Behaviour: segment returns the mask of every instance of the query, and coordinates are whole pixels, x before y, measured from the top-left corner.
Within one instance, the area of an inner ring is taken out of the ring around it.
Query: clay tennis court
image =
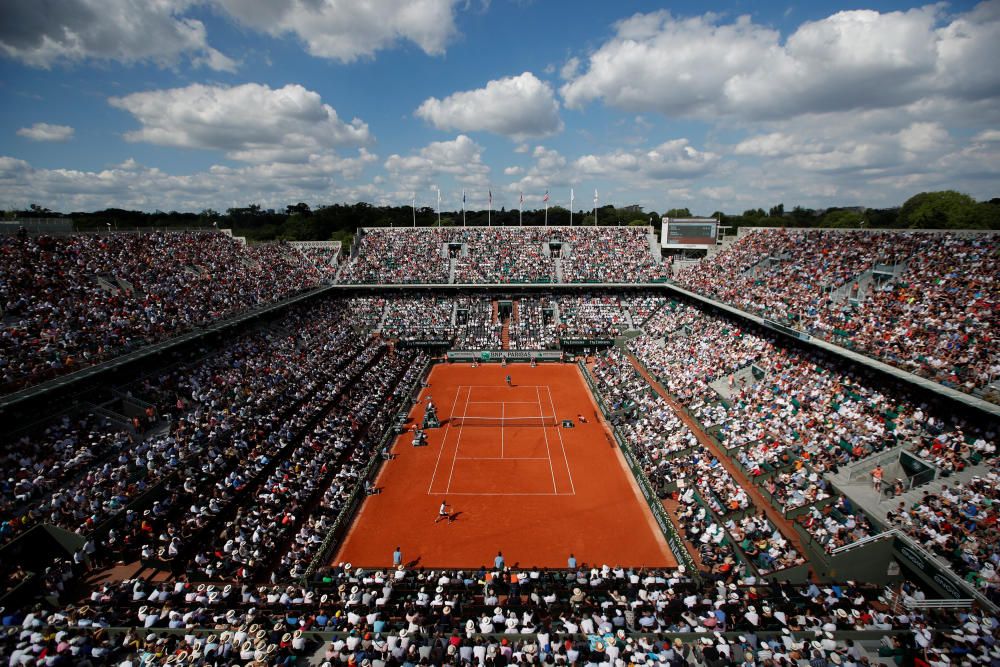
[[[427,430],[429,446],[413,447],[409,432],[396,439],[392,450],[396,458],[385,462],[375,484],[382,492],[367,498],[334,559],[366,567],[390,567],[395,546],[401,546],[405,563],[426,567],[469,568],[492,564],[498,551],[502,551],[507,564],[523,567],[564,567],[571,552],[580,563],[673,568],[676,564],[617,447],[613,444],[577,366],[570,364],[508,365],[436,364],[410,416],[412,424],[422,420],[428,395],[436,405],[443,427]],[[448,502],[454,520],[436,522],[441,501]],[[562,428],[564,418],[574,420],[575,428]],[[504,381],[509,373],[512,387]]]

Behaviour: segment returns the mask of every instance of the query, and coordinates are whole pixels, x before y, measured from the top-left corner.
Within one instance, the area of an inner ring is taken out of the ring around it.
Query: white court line
[[[505,403],[510,404],[536,404],[536,401],[469,401],[469,404],[501,404]]]
[[[547,428],[543,423],[542,428],[546,449],[547,456],[549,463],[554,493],[558,492],[554,472],[554,467],[552,463],[550,450],[547,435]],[[539,411],[539,417],[544,420],[543,410],[539,390],[536,386],[537,403]]]
[[[451,496],[550,496],[572,496],[576,493],[530,493],[508,492],[484,493],[462,492],[454,492],[452,493],[428,493],[428,495]]]
[[[446,494],[450,491],[450,487],[454,471],[456,459],[459,451],[461,438],[464,429],[459,429],[459,435],[456,444],[456,449],[453,455],[453,459],[446,488]],[[470,388],[466,403],[463,412],[463,420],[468,407],[468,398],[471,397],[472,390]]]
[[[446,425],[444,434],[430,482],[428,490],[429,494],[435,480],[437,471],[440,463],[442,453],[445,447],[448,435],[450,431],[450,418],[454,411],[458,396],[462,387],[460,384],[456,390],[456,394],[449,412],[448,419],[449,423]]]
[[[504,425],[503,427],[505,412],[505,407],[506,403],[504,401],[501,405],[501,420],[500,425],[501,447],[500,458],[502,459],[504,456]]]
[[[526,460],[545,461],[551,461],[551,459],[547,457],[457,457],[456,460],[471,461],[501,461],[499,460],[508,461]]]
[[[572,492],[575,496],[575,486],[573,482],[572,476],[560,428],[556,427],[556,430],[559,437],[560,445],[562,449],[567,472],[570,481]],[[553,414],[557,413],[550,388],[546,385]]]
[[[497,389],[506,386],[504,382],[499,384],[491,385],[463,385],[463,386],[472,388],[476,388]],[[547,387],[547,385],[514,385],[510,388],[538,388]]]

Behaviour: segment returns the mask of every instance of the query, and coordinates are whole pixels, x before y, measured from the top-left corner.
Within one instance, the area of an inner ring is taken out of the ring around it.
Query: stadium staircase
[[[884,283],[895,279],[904,272],[907,266],[907,262],[902,262],[894,265],[887,265],[877,264],[846,283],[831,294],[833,301],[839,301],[849,299],[859,303],[864,300],[873,283],[877,286],[876,277],[877,275]],[[853,288],[855,284],[859,287],[855,293]]]
[[[654,231],[650,227],[650,231],[647,235],[650,251],[654,261],[658,264],[662,263],[662,249]]]
[[[555,274],[555,278],[557,283],[564,283],[563,274],[562,261],[562,257],[558,257],[554,259]]]
[[[389,306],[387,301],[383,306],[382,312],[375,330],[380,331],[384,330],[385,323],[389,313]]]
[[[503,350],[510,350],[510,324],[511,318],[507,317],[503,319],[502,329],[500,334],[501,344]]]
[[[499,320],[499,308],[498,301],[494,299],[491,302],[492,314],[491,319],[491,323],[496,324]]]
[[[760,380],[754,375],[752,366],[747,366],[727,375],[722,377],[710,383],[710,387],[724,399],[729,400],[744,386],[748,389],[752,389]],[[732,377],[732,383],[729,382]]]

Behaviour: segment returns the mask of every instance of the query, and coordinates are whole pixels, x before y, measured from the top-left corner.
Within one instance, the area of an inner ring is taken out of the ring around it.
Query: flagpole
[[[520,195],[519,210],[519,226],[523,226],[523,191]]]
[[[570,225],[572,228],[573,222],[573,209],[574,193],[572,188],[571,187],[570,206]]]
[[[466,200],[466,194],[463,188],[462,205],[462,211],[463,227],[467,226],[466,225],[466,214],[465,210]]]
[[[415,204],[415,203],[415,193],[411,203],[413,214],[413,226],[415,229],[416,225]]]
[[[491,188],[489,191],[488,206],[488,226],[491,226],[492,199]]]
[[[598,192],[596,188],[595,187],[594,205],[594,209],[593,213],[594,217],[594,225],[596,228],[597,224],[597,215],[596,210],[598,202]]]
[[[437,208],[438,226],[441,227],[441,197],[440,188],[437,188]]]

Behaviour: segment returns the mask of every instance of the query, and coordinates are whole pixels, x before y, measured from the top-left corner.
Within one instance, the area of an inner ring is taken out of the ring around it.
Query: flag
[[[595,206],[596,206],[599,200],[598,191],[595,187],[594,196],[594,202]]]
[[[489,198],[489,202],[491,206],[492,204],[492,192],[490,187],[488,196]]]
[[[466,192],[464,188],[463,190],[462,199],[463,209],[465,205],[466,203]]]
[[[549,195],[548,190],[546,190],[542,201],[547,203],[549,200]]]
[[[521,192],[520,195],[520,202],[523,206],[523,200],[524,202],[523,196],[523,192]]]
[[[571,192],[570,199],[571,207],[574,200],[574,191],[571,187]]]
[[[441,198],[441,193],[440,188],[436,188],[437,192],[437,199],[438,205],[440,208]],[[596,196],[596,192],[595,190],[595,194]]]

